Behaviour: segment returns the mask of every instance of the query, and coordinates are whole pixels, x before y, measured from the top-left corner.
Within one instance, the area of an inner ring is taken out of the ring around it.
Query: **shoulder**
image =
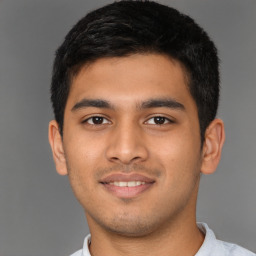
[[[216,240],[217,242],[218,247],[222,249],[225,254],[225,255],[230,256],[256,256],[256,254],[238,245],[226,242],[220,240]]]
[[[216,239],[216,238],[212,230],[208,227],[206,223],[197,223],[200,230],[205,234],[205,238],[204,242],[196,255],[197,256],[217,256],[215,255],[222,256],[256,256],[256,254],[238,245],[226,242]]]
[[[83,250],[80,250],[76,252],[69,256],[83,256],[82,251]]]
[[[91,256],[89,250],[89,246],[91,238],[91,235],[90,234],[86,236],[84,240],[83,247],[84,248],[76,252],[69,256]]]

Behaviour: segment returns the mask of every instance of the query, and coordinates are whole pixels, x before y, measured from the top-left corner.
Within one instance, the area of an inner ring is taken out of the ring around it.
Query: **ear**
[[[202,159],[201,172],[204,174],[210,174],[214,173],[218,165],[221,158],[221,154],[223,146],[225,139],[224,122],[220,119],[214,119],[210,124],[206,130],[205,134],[205,138],[202,153],[203,151]]]
[[[48,135],[49,141],[52,151],[53,157],[55,164],[57,172],[61,175],[67,175],[68,172],[67,171],[66,160],[64,151],[63,147],[63,143],[61,135],[59,131],[59,127],[57,122],[54,120],[52,120],[49,124],[49,128]]]

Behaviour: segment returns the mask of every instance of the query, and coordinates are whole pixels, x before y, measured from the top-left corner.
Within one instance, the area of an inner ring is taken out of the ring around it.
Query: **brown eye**
[[[152,125],[162,125],[170,123],[171,123],[173,122],[169,119],[163,116],[156,116],[151,118],[145,123]]]
[[[164,116],[155,116],[153,117],[152,117],[145,122],[146,124],[155,125],[162,125],[174,123],[175,122],[170,119]]]
[[[99,125],[106,124],[110,123],[107,119],[101,116],[94,116],[92,117],[91,117],[85,120],[83,123],[87,123],[91,125]]]
[[[92,123],[95,124],[102,124],[104,120],[104,118],[102,117],[93,117],[92,119]]]
[[[160,125],[165,123],[166,119],[167,118],[163,117],[159,116],[160,117],[154,117],[154,120],[155,124],[159,124]]]

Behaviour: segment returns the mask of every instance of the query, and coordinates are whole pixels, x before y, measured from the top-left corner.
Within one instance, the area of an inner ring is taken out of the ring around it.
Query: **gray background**
[[[48,121],[53,117],[49,99],[49,90],[52,62],[55,50],[74,23],[89,11],[111,1],[53,0],[0,0],[0,256],[44,256],[48,255],[61,256],[70,254],[81,247],[84,236],[88,231],[83,211],[75,199],[69,186],[67,178],[56,175],[47,138]],[[221,61],[222,95],[220,105],[219,116],[225,120],[227,136],[221,163],[215,175],[203,176],[198,203],[198,220],[207,222],[219,238],[237,243],[256,252],[256,138],[255,134],[256,128],[256,69],[256,0],[187,0],[165,1],[158,1],[173,6],[190,15],[203,27],[207,30],[219,49]]]

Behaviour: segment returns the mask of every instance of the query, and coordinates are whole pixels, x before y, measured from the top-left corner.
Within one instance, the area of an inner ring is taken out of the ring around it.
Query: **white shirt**
[[[217,240],[213,232],[208,226],[207,224],[203,223],[197,223],[197,224],[201,231],[205,234],[205,238],[203,243],[199,250],[196,254],[195,256],[256,256],[256,254],[245,249],[235,244],[228,243],[220,240]],[[78,251],[70,256],[91,256],[90,252],[89,251],[88,245],[90,241],[90,235],[89,235],[85,238],[84,242],[83,249]]]

